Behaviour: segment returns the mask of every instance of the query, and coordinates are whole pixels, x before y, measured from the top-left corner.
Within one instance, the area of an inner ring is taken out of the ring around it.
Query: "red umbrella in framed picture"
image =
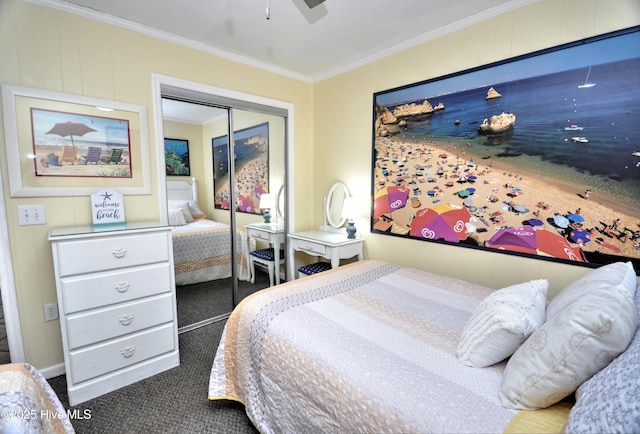
[[[98,130],[93,129],[82,123],[68,121],[66,122],[57,123],[45,134],[54,134],[59,136],[64,137],[70,136],[72,144],[75,147],[73,136],[82,136],[90,132],[94,132]]]

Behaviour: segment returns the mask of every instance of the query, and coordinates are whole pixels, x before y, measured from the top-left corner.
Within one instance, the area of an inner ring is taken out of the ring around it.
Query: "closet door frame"
[[[152,74],[152,93],[154,109],[156,156],[156,167],[158,191],[159,220],[164,224],[168,224],[168,214],[166,188],[159,188],[166,184],[166,176],[164,156],[164,138],[162,104],[163,95],[169,95],[194,101],[199,101],[229,108],[227,117],[229,125],[230,138],[229,142],[232,153],[232,125],[233,121],[231,113],[233,109],[258,111],[284,117],[285,124],[285,140],[284,165],[285,169],[284,180],[286,198],[285,203],[285,233],[291,232],[295,228],[293,214],[288,211],[292,209],[295,185],[291,182],[293,178],[293,147],[294,141],[290,134],[293,130],[294,114],[293,104],[249,94],[157,74]],[[232,267],[233,289],[233,305],[238,303],[237,287],[237,277],[235,267]],[[231,209],[230,219],[231,233],[235,233],[236,225],[235,210]],[[233,236],[231,254],[235,258],[235,238]],[[229,175],[233,177],[233,165],[230,165]]]

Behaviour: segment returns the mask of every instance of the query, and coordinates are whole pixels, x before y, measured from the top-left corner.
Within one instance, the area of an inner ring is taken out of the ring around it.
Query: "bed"
[[[71,424],[66,410],[62,405],[51,387],[39,371],[29,364],[23,363],[13,363],[0,366],[0,432],[7,433],[75,433]]]
[[[231,267],[233,263],[231,256],[231,243],[230,228],[228,224],[207,219],[197,203],[197,185],[194,177],[191,183],[183,181],[167,181],[167,190],[169,223],[172,227],[173,250],[176,285],[181,286],[231,277]],[[249,260],[248,253],[250,248],[245,230],[236,230],[236,256],[237,272],[239,280],[249,280]]]
[[[630,352],[638,321],[635,272],[630,264],[619,265],[617,269],[594,270],[585,281],[576,281],[548,304],[546,298],[548,283],[544,278],[496,290],[415,269],[369,259],[264,290],[241,301],[228,320],[212,366],[209,384],[209,399],[229,399],[243,403],[251,420],[260,432],[476,432],[560,432],[582,399],[575,400],[573,392],[595,373],[606,370],[612,359]],[[637,372],[640,337],[630,356]],[[631,399],[631,413],[640,421],[639,401]],[[637,398],[639,386],[634,376],[630,382]],[[551,358],[559,363],[550,368],[545,365]],[[595,317],[594,321],[584,319],[585,312]],[[586,408],[585,414],[592,415],[594,410]],[[603,322],[612,326],[603,331]]]

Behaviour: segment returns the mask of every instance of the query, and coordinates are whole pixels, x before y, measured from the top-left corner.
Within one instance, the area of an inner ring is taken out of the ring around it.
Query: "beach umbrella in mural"
[[[463,207],[453,205],[450,203],[441,203],[428,208],[419,210],[411,223],[410,230],[410,235],[423,238],[432,239],[442,239],[452,242],[458,242],[467,238],[467,233],[465,225],[470,221],[471,216],[468,210]]]
[[[384,214],[390,213],[405,206],[409,197],[410,190],[406,187],[400,186],[390,186],[382,189],[374,195],[374,203],[373,216],[378,217]]]
[[[542,220],[534,218],[532,218],[523,223],[534,227],[539,226],[543,226],[544,224],[544,222]]]
[[[237,199],[237,205],[239,210],[242,211],[252,213],[255,211],[254,205],[253,201],[251,197],[242,195],[240,194]]]
[[[568,240],[556,232],[545,230],[536,230],[537,248],[538,254],[563,259],[580,262],[586,262],[586,259],[582,250],[578,247],[571,246]]]
[[[57,123],[45,134],[54,134],[59,136],[64,137],[70,136],[73,146],[75,147],[73,136],[82,136],[90,132],[94,132],[98,130],[93,129],[82,123],[68,121],[66,122]]]
[[[496,231],[494,235],[486,242],[486,246],[493,248],[506,250],[523,253],[533,254],[537,254],[536,247],[536,232],[532,226],[522,226],[520,227],[512,227]]]
[[[469,196],[471,194],[468,189],[464,189],[458,192],[458,196],[461,198],[465,198]]]
[[[579,214],[573,213],[568,213],[567,216],[566,216],[569,221],[577,223],[581,223],[584,222],[584,217]]]
[[[560,228],[566,228],[568,227],[570,223],[568,219],[566,217],[559,214],[555,214],[553,218],[553,221],[556,226]]]
[[[522,226],[498,230],[486,243],[487,247],[523,253],[547,256],[581,262],[585,262],[586,260],[582,251],[579,247],[572,247],[567,240],[557,233],[545,230],[536,230],[530,226]]]
[[[585,244],[591,241],[591,235],[588,230],[581,229],[579,230],[574,230],[570,232],[569,236],[569,240],[575,243],[580,244]]]
[[[262,194],[267,193],[267,192],[261,184],[256,184],[254,187],[254,192],[257,198],[260,199],[262,195]]]

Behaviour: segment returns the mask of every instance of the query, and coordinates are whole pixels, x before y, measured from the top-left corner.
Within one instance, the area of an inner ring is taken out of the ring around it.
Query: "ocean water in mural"
[[[467,147],[467,152],[482,158],[497,157],[508,160],[510,164],[583,185],[605,189],[618,198],[640,208],[640,155],[634,154],[640,151],[640,58],[592,67],[589,80],[596,86],[581,88],[589,68],[585,68],[508,83],[492,83],[493,88],[503,96],[487,101],[486,96],[489,86],[455,94],[426,97],[433,105],[441,103],[446,107],[426,119],[407,122],[407,127],[399,136],[412,140],[441,139]],[[516,114],[516,123],[512,132],[506,135],[486,136],[477,134],[481,120],[502,112]],[[414,102],[422,103],[423,98]]]

